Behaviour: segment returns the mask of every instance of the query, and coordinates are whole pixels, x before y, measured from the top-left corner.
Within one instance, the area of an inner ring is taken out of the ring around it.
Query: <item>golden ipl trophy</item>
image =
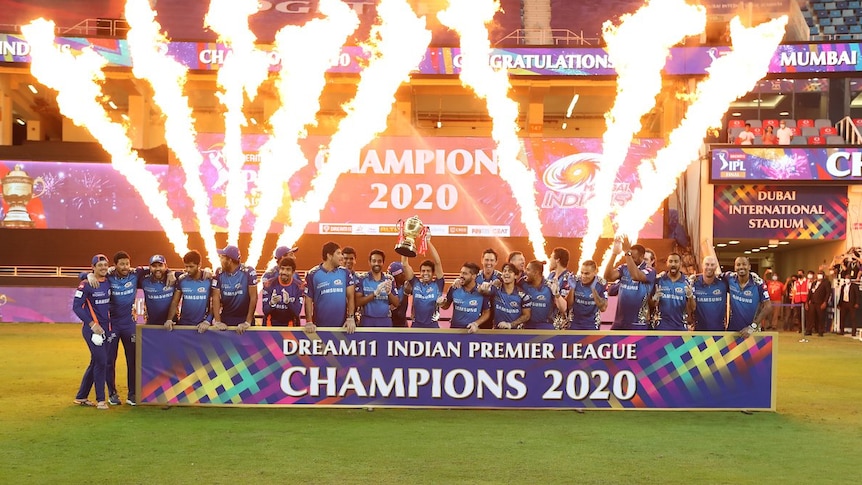
[[[423,252],[424,245],[424,241],[428,228],[424,226],[418,216],[414,215],[405,221],[399,220],[395,223],[399,230],[399,239],[398,243],[395,247],[395,252],[403,256],[412,257],[417,256],[417,243],[420,250],[419,252]]]
[[[24,172],[22,165],[16,164],[13,170],[8,173],[2,180],[2,198],[8,203],[9,208],[0,225],[4,227],[19,228],[31,228],[35,224],[30,217],[26,207],[30,200],[42,196],[46,189],[44,181],[40,176],[34,179]],[[41,190],[34,195],[34,190],[37,184],[41,184]]]

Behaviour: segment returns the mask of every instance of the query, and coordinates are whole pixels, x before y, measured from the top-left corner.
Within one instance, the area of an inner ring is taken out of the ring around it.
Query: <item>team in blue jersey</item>
[[[680,271],[682,262],[681,257],[678,253],[671,253],[666,260],[668,271],[657,276],[653,295],[651,299],[651,304],[653,311],[653,329],[663,331],[688,331],[689,322],[689,315],[693,312],[695,305],[695,297],[688,281]]]
[[[568,326],[569,330],[585,330],[590,331],[599,330],[601,323],[601,313],[606,310],[608,302],[607,285],[597,274],[597,264],[590,259],[581,263],[580,274],[568,283],[570,287],[566,299],[570,318]]]
[[[95,406],[99,409],[108,409],[106,398],[106,377],[108,354],[105,342],[106,330],[110,325],[109,311],[110,307],[111,287],[107,280],[108,260],[104,255],[98,254],[92,258],[92,266],[94,274],[98,280],[98,284],[95,288],[85,281],[81,281],[76,290],[73,301],[73,310],[75,314],[82,322],[82,336],[90,351],[90,362],[84,373],[80,386],[74,401],[77,405]],[[95,391],[96,403],[92,403],[88,398],[90,391],[95,385]]]
[[[284,255],[279,261],[277,267],[277,276],[269,279],[263,283],[262,294],[262,306],[265,326],[299,326],[303,299],[304,289],[302,281],[295,278],[296,272],[296,263],[294,258]]]
[[[644,258],[647,250],[641,245],[637,244],[629,247],[627,239],[623,241],[615,241],[613,248],[614,257],[609,260],[604,276],[607,281],[619,280],[619,292],[615,318],[611,330],[649,330],[649,307],[648,300],[655,282],[655,271]],[[621,265],[614,267],[613,263],[617,256],[625,249],[624,261]]]
[[[385,254],[382,250],[374,249],[369,254],[369,265],[372,271],[356,276],[354,293],[356,306],[360,308],[361,318],[360,322],[363,327],[392,327],[392,314],[391,307],[396,307],[400,304],[393,278],[390,274],[382,272],[385,261]]]
[[[500,287],[493,286],[490,297],[494,310],[494,327],[500,329],[516,329],[530,321],[532,302],[530,296],[515,282],[521,278],[521,270],[513,263],[505,263],[502,269],[502,283]]]
[[[412,328],[439,328],[439,308],[445,299],[444,286],[445,282],[443,269],[439,254],[430,239],[427,246],[433,260],[426,260],[421,263],[419,276],[415,275],[414,271],[407,257],[402,257],[402,266],[405,272],[405,276],[409,284],[408,291],[405,291],[404,300],[408,294],[412,294]],[[492,253],[493,261],[496,262],[496,253]]]
[[[212,281],[212,302],[213,324],[217,329],[222,331],[227,330],[228,325],[235,326],[237,333],[241,334],[250,327],[254,320],[254,315],[258,296],[256,271],[253,267],[240,264],[240,252],[236,246],[230,245],[218,251],[221,266],[214,275]]]

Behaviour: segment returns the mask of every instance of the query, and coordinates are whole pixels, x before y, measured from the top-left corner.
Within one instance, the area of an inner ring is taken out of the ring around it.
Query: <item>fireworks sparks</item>
[[[617,73],[617,95],[614,105],[606,115],[607,128],[603,138],[603,158],[594,183],[593,195],[587,202],[588,229],[581,243],[581,263],[593,257],[611,202],[611,191],[618,171],[624,161],[633,137],[641,130],[641,118],[654,107],[656,96],[660,93],[662,84],[661,71],[665,64],[671,47],[689,36],[701,33],[705,29],[706,13],[704,7],[688,5],[684,0],[652,0],[633,14],[622,16],[620,25],[616,27],[609,22],[604,25],[604,35],[609,56]]]
[[[102,95],[100,83],[104,81],[102,69],[107,62],[103,57],[88,48],[78,56],[57,47],[54,41],[54,23],[40,18],[21,28],[22,32],[31,47],[31,71],[38,81],[57,92],[57,101],[62,113],[78,125],[86,127],[96,139],[112,157],[112,166],[120,172],[148,203],[148,209],[164,230],[178,255],[188,251],[188,242],[181,223],[171,212],[168,205],[166,194],[160,191],[158,181],[145,167],[145,163],[132,149],[130,140],[123,126],[112,121],[100,102]]]
[[[165,115],[165,137],[168,145],[176,155],[185,173],[184,189],[193,202],[193,208],[206,251],[204,256],[214,268],[218,263],[215,233],[209,214],[209,197],[200,179],[200,173],[203,157],[196,145],[193,115],[188,99],[183,93],[188,70],[177,61],[164,55],[166,40],[160,31],[161,27],[155,20],[155,13],[150,7],[149,0],[127,0],[125,14],[131,28],[126,35],[133,60],[133,74],[138,78],[147,80],[154,89],[153,99]]]
[[[499,162],[499,175],[508,183],[521,210],[521,219],[527,229],[535,259],[548,260],[544,249],[545,243],[536,199],[535,188],[536,174],[517,158],[521,148],[517,133],[518,104],[507,96],[511,88],[507,71],[490,68],[488,61],[491,50],[486,24],[490,22],[500,5],[496,0],[450,0],[449,8],[437,14],[442,23],[457,31],[461,39],[461,51],[462,59],[460,76],[463,84],[473,89],[477,96],[485,100],[492,120],[492,136],[497,144],[497,154]]]
[[[423,57],[431,39],[431,32],[426,29],[424,17],[418,18],[405,0],[382,0],[377,7],[380,23],[371,28],[372,52],[370,64],[362,72],[355,97],[345,106],[346,116],[340,123],[339,127],[330,144],[328,158],[312,181],[310,190],[303,199],[295,202],[290,209],[291,223],[280,237],[278,245],[291,246],[301,235],[307,223],[319,220],[321,213],[334,189],[339,176],[349,170],[355,162],[359,150],[386,128],[387,117],[395,100],[396,90]]]
[[[338,55],[342,45],[359,24],[358,16],[345,4],[339,0],[321,0],[319,10],[326,18],[313,20],[302,27],[289,26],[280,30],[276,36],[276,51],[280,54],[283,66],[304,66],[300,69],[282,69],[275,83],[281,100],[281,107],[271,116],[272,136],[261,149],[261,162],[258,183],[260,198],[249,251],[249,261],[262,262],[262,247],[271,223],[283,201],[284,185],[296,171],[306,166],[308,162],[299,145],[299,139],[305,136],[305,126],[316,122],[315,116],[320,106],[319,99],[326,84],[325,73],[331,64],[330,60]]]
[[[226,197],[228,210],[227,220],[228,228],[228,244],[237,245],[242,220],[246,210],[246,194],[248,187],[246,179],[242,175],[245,157],[242,151],[242,127],[247,125],[246,118],[242,110],[246,94],[251,101],[255,98],[259,87],[268,75],[269,60],[266,54],[254,46],[256,38],[248,27],[248,17],[258,12],[258,0],[211,0],[210,7],[205,19],[205,24],[219,34],[219,39],[231,48],[231,52],[226,58],[218,73],[218,85],[223,89],[217,96],[225,107],[225,144],[223,152],[226,158],[229,175]]]

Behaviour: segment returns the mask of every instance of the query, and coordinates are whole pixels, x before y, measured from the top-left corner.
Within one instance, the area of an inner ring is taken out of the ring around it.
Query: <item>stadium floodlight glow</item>
[[[754,248],[750,250],[751,253],[755,253],[760,252],[760,249],[758,248]]]
[[[108,103],[109,107],[115,110],[119,108],[118,107],[113,100],[109,100]]]
[[[729,243],[727,244],[731,245],[735,245],[740,243],[740,241],[738,240],[731,240],[727,242]]]
[[[442,121],[438,120],[437,120],[435,124],[435,128],[439,129],[443,127]]]
[[[718,243],[716,246],[716,247],[721,248],[727,247],[727,244],[725,243]]]
[[[730,116],[738,117],[742,116],[740,112],[734,112],[730,114],[732,115]]]
[[[25,121],[21,118],[17,118],[16,121],[19,125],[23,126],[26,125],[26,121]]]
[[[249,120],[253,125],[257,125],[258,122],[257,121],[254,117],[250,117]]]
[[[27,86],[29,90],[30,90],[32,94],[38,94],[38,91],[36,87],[32,84],[28,84]]]
[[[563,122],[561,128],[562,130],[566,130],[567,128],[567,123],[565,122]]]
[[[781,245],[788,245],[791,243],[788,241],[782,241],[777,244]]]
[[[744,251],[744,254],[751,254],[752,251],[748,250]]]
[[[767,246],[770,248],[777,248],[778,246],[778,244],[771,244]]]
[[[789,116],[790,113],[786,111],[783,111],[778,114],[781,116]]]

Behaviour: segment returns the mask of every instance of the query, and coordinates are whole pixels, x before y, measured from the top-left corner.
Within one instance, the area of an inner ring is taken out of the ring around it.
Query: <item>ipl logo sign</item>
[[[714,155],[720,163],[720,169],[722,177],[731,177],[735,175],[740,178],[745,178],[745,161],[742,159],[735,159],[729,160],[729,155],[727,151],[723,150],[716,150]]]

